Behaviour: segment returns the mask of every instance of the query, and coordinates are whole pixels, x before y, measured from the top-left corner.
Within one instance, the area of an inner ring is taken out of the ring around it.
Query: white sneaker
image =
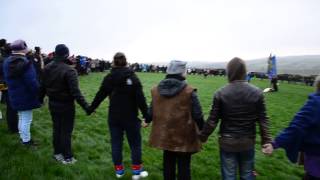
[[[64,160],[64,158],[62,154],[54,154],[53,157],[56,161],[60,162]]]
[[[148,172],[143,170],[144,171],[141,171],[139,175],[134,175],[132,176],[132,180],[138,180],[142,178],[146,178],[148,176]]]
[[[62,164],[68,165],[69,164],[74,164],[78,161],[76,159],[72,157],[73,158],[64,159],[62,162]]]
[[[116,177],[119,179],[123,177],[125,175],[123,174],[116,174]]]

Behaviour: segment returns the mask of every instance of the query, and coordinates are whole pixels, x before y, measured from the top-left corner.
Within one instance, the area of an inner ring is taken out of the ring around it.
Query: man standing
[[[38,82],[41,82],[42,76],[42,72],[44,68],[44,63],[43,58],[41,52],[41,48],[39,47],[35,47],[35,51],[33,59],[34,63],[33,61],[36,71],[38,80],[40,81]]]
[[[78,83],[78,79],[76,70],[67,64],[69,55],[69,51],[68,47],[63,44],[58,44],[55,49],[55,56],[52,62],[45,66],[43,79],[41,91],[41,96],[42,102],[46,93],[49,98],[49,108],[51,115],[53,123],[53,134],[54,158],[58,161],[64,164],[72,164],[76,162],[76,160],[73,156],[71,149],[71,137],[74,125],[75,111],[75,107],[74,100],[76,100],[81,107],[88,113],[88,105],[81,93]]]
[[[31,138],[30,128],[32,120],[32,109],[39,108],[40,104],[38,97],[39,89],[39,84],[36,78],[36,73],[31,61],[26,58],[26,53],[28,52],[28,48],[26,42],[22,40],[16,40],[10,45],[12,50],[12,55],[8,57],[5,61],[3,66],[4,76],[5,81],[8,87],[8,93],[11,106],[14,110],[18,111],[18,115],[19,119],[18,126],[20,137],[24,145],[35,145]]]
[[[260,128],[261,141],[263,146],[270,145],[271,139],[268,127],[268,118],[266,115],[266,111],[263,94],[261,90],[245,81],[246,73],[246,69],[245,62],[239,58],[234,58],[227,64],[227,72],[229,84],[219,90],[215,93],[212,106],[209,117],[200,135],[201,140],[205,142],[210,134],[214,131],[217,126],[220,119],[221,119],[219,135],[221,166],[222,178],[225,180],[232,180],[237,178],[237,168],[240,172],[240,179],[247,180],[254,179],[253,171],[254,165],[254,151],[256,131],[256,123],[258,123]]]
[[[270,83],[271,81],[272,92],[277,92],[278,90],[278,80],[277,75],[276,75],[272,77]]]

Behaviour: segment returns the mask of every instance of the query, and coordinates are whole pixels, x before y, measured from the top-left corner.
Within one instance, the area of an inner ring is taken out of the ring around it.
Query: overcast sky
[[[320,0],[156,0],[39,0],[0,0],[0,38],[5,38],[10,41],[18,39],[24,39],[30,47],[37,45],[42,47],[44,52],[53,51],[56,44],[63,43],[69,47],[72,54],[79,54],[97,58],[111,59],[117,51],[123,51],[131,62],[164,62],[174,59],[193,61],[227,61],[233,57],[238,56],[247,59],[266,57],[272,52],[279,56],[294,55],[320,54]]]

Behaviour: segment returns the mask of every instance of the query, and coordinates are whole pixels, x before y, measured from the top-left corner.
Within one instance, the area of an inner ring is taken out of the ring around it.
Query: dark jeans
[[[71,138],[74,125],[75,113],[75,109],[74,105],[69,105],[69,107],[65,108],[69,111],[56,111],[51,106],[50,111],[52,117],[53,125],[53,138],[54,154],[61,154],[63,155],[65,159],[70,158],[74,155],[72,155],[71,144]]]
[[[312,176],[308,174],[304,174],[306,175],[303,177],[303,180],[320,180],[320,178]]]
[[[221,169],[222,176],[223,180],[236,180],[237,178],[237,171],[239,168],[240,178],[242,180],[254,180],[255,178],[253,174],[254,162],[254,149],[249,150],[240,152],[227,152],[221,149],[220,149]]]
[[[122,155],[123,137],[125,132],[131,151],[131,156],[132,164],[135,165],[140,165],[142,162],[142,153],[141,140],[140,127],[141,127],[140,123],[135,123],[129,124],[123,123],[115,124],[109,123],[109,127],[111,136],[112,156],[112,158],[114,165],[121,165],[122,163]]]
[[[6,91],[2,91],[3,93],[2,97],[4,101],[5,104],[6,102],[6,118],[8,129],[10,132],[14,133],[18,133],[18,114],[16,110],[12,109],[10,101],[8,96],[8,92]]]
[[[163,175],[165,180],[175,180],[176,178],[176,164],[178,167],[178,180],[190,180],[191,178],[191,172],[190,168],[191,160],[191,153],[176,152],[168,151],[165,150],[163,153],[163,166],[164,170],[163,171]]]

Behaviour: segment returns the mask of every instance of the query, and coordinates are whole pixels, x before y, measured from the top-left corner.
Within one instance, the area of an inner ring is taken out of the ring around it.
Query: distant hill
[[[277,62],[278,74],[291,74],[312,75],[316,75],[320,74],[320,55],[305,55],[301,56],[291,56],[277,57]],[[263,58],[251,60],[246,61],[247,65],[248,71],[261,72],[266,72],[267,70],[267,57]],[[189,68],[190,67],[201,68],[225,68],[227,63],[228,62],[219,62],[215,63],[201,62],[192,61],[188,63]]]

